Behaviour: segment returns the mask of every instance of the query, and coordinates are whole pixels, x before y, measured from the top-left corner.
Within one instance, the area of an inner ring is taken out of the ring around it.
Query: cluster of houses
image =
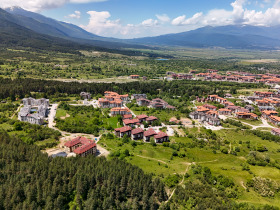
[[[75,138],[70,141],[66,142],[64,145],[67,149],[68,150],[67,152],[76,154],[76,156],[79,156],[84,157],[90,155],[96,155],[97,151],[97,147],[95,141],[87,139],[87,138],[79,136]]]
[[[207,99],[201,100],[200,98],[200,101],[211,102],[217,102],[223,105],[224,105],[225,108],[220,108],[219,110],[216,106],[208,104],[204,104],[203,106],[198,106],[196,110],[196,111],[190,113],[189,115],[192,119],[196,119],[201,121],[202,122],[206,122],[211,125],[217,126],[221,124],[220,122],[219,115],[233,115],[237,118],[240,119],[244,119],[257,120],[258,116],[251,112],[255,111],[254,107],[251,105],[247,105],[244,107],[236,106],[225,98],[220,97],[217,95],[209,95]]]
[[[157,133],[152,127],[147,130],[142,129],[140,126],[145,122],[149,125],[158,120],[158,118],[153,116],[141,115],[135,116],[137,117],[133,119],[133,117],[130,113],[130,115],[124,115],[123,118],[123,123],[124,127],[115,129],[115,135],[121,138],[125,136],[131,137],[132,140],[142,140],[146,142],[149,142],[152,136],[154,138],[156,143],[168,142],[169,141],[169,137],[166,133],[162,132]]]
[[[139,126],[144,122],[145,122],[150,125],[151,124],[155,121],[159,120],[158,119],[158,118],[153,116],[149,116],[145,115],[146,114],[135,116],[137,117],[133,119],[132,115],[130,114],[128,115],[124,115],[122,121],[123,119],[123,121],[124,126],[129,126],[133,128]]]
[[[44,120],[48,115],[49,99],[42,98],[40,99],[36,99],[29,97],[31,98],[25,98],[22,100],[23,104],[23,106],[20,110],[18,114],[18,120],[31,123],[34,124],[42,125],[44,124]]]
[[[122,138],[125,136],[129,137],[133,140],[142,140],[146,142],[150,142],[151,138],[154,138],[155,142],[158,143],[169,142],[169,136],[165,133],[161,131],[157,133],[153,128],[149,128],[148,130],[145,130],[139,127],[133,129],[132,127],[128,126],[123,126],[125,127],[115,129],[115,135],[120,138]]]
[[[177,108],[175,107],[170,105],[165,101],[163,99],[157,98],[150,100],[148,100],[146,95],[145,94],[141,94],[141,97],[137,96],[132,97],[135,99],[136,99],[137,104],[140,106],[146,106],[151,108],[164,109],[169,109],[174,110]]]
[[[204,78],[204,80],[217,81],[228,81],[232,82],[251,83],[258,83],[275,84],[279,84],[280,82],[280,75],[274,74],[256,74],[245,72],[227,72],[226,75],[224,75],[218,74],[218,70],[207,69],[207,73],[200,73],[196,74],[197,77]]]
[[[117,94],[119,93],[108,91],[106,91],[104,95],[105,95],[104,98],[99,98],[98,100],[98,104],[100,108],[112,108],[119,107],[119,108],[123,107],[124,103],[128,101],[129,99],[128,94],[122,95]]]

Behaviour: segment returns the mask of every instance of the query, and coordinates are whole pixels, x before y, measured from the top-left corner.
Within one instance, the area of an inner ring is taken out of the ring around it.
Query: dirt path
[[[188,172],[191,165],[194,165],[200,163],[209,163],[218,161],[218,159],[210,161],[197,162],[187,163],[187,167],[184,173],[183,178],[180,183],[176,186],[170,195],[167,201],[164,201],[167,203],[173,196],[177,187],[178,186],[183,184],[184,182],[185,176],[187,172]]]
[[[15,114],[19,112],[20,109],[23,105],[24,104],[20,104],[20,105],[15,112],[10,118],[11,120],[15,115]]]
[[[246,190],[247,190],[247,187],[245,186],[243,181],[240,182],[240,183],[242,187]]]
[[[160,162],[164,164],[168,164],[167,163],[161,160],[160,160],[153,158],[143,156],[139,155],[137,155],[137,156],[142,158],[154,160]]]

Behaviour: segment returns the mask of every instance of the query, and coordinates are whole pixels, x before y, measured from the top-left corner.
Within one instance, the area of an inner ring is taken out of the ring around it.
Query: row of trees
[[[0,78],[0,99],[4,99],[10,97],[14,99],[17,97],[22,98],[31,93],[32,92],[43,92],[47,98],[48,97],[57,93],[78,94],[83,91],[92,93],[93,95],[102,94],[107,90],[119,92],[121,94],[132,93],[146,93],[152,96],[156,96],[159,94],[168,95],[171,99],[174,96],[179,96],[189,98],[192,96],[204,96],[210,94],[221,94],[222,97],[225,90],[230,90],[233,86],[238,89],[247,88],[247,89],[254,88],[263,87],[263,84],[245,84],[225,82],[192,81],[185,80],[168,82],[164,81],[135,82],[118,84],[114,83],[90,83],[68,82],[53,81],[30,79],[13,79],[15,80]]]

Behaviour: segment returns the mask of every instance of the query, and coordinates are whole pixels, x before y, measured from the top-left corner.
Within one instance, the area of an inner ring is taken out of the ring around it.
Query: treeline
[[[123,83],[119,84],[113,83],[89,83],[69,82],[51,81],[47,80],[25,79],[13,79],[15,80],[0,78],[0,99],[11,97],[12,99],[25,97],[27,95],[31,95],[31,92],[40,92],[45,94],[46,98],[56,93],[77,94],[83,91],[88,92],[94,95],[98,94],[102,94],[106,91],[116,91],[121,94],[130,93],[145,93],[156,96],[160,93],[173,97],[174,96],[183,96],[187,97],[196,96],[205,96],[209,94],[217,94],[223,96],[224,91],[232,89],[233,87],[237,89],[245,89],[265,87],[263,84],[246,84],[226,82],[191,81],[186,80],[169,82],[165,81],[157,81],[139,82]]]
[[[152,175],[146,175],[142,170],[137,167],[120,160],[115,159],[108,161],[104,158],[96,158],[92,156],[85,158],[50,158],[45,154],[41,153],[38,147],[31,145],[27,145],[20,140],[5,133],[0,132],[0,164],[1,168],[0,185],[0,209],[106,209],[158,209],[161,202],[167,201],[167,196],[164,188],[164,184],[158,179],[152,180]]]

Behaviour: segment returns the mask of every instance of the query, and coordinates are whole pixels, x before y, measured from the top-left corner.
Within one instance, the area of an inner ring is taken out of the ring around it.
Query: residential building
[[[136,118],[140,120],[139,121],[141,124],[144,120],[145,122],[148,117],[148,116],[144,114],[142,115],[135,116],[138,117]]]
[[[158,118],[154,116],[148,116],[150,117],[146,118],[146,122],[149,124],[152,124],[153,122],[158,120]]]
[[[140,106],[150,106],[151,101],[145,98],[140,98],[138,99],[137,100],[137,104]]]
[[[84,137],[83,137],[80,136],[73,139],[72,140],[65,143],[64,146],[68,148],[68,152],[73,152],[77,155],[84,157],[88,155],[96,155],[97,151],[96,143],[92,140],[90,140]]]
[[[144,132],[144,140],[145,142],[149,142],[151,138],[155,136],[156,135],[158,134],[153,130],[155,129],[149,128],[148,130]]]
[[[81,92],[80,95],[81,98],[84,99],[91,99],[91,94],[87,92]]]
[[[115,135],[119,137],[124,137],[126,134],[129,138],[131,135],[132,128],[130,126],[126,126],[121,128],[116,128],[115,131]]]
[[[231,114],[231,110],[224,108],[222,108],[218,110],[218,113],[221,115],[230,115]]]
[[[169,142],[169,136],[165,133],[161,131],[156,135],[154,136],[155,142],[158,143]]]
[[[268,121],[274,124],[275,125],[279,126],[280,124],[280,117],[272,115],[270,117],[269,115]]]
[[[238,112],[236,113],[236,117],[240,119],[244,119],[257,120],[258,118],[258,116],[256,114],[252,113]]]
[[[140,123],[139,119],[124,119],[123,122],[124,126],[136,127],[134,126],[139,125],[140,125]]]
[[[135,128],[137,129],[133,129],[131,132],[131,136],[132,140],[142,140],[144,135],[144,130],[141,128]]]
[[[110,110],[111,116],[122,115],[122,116],[125,115],[130,115],[131,113],[130,109],[126,107],[125,108],[121,108],[117,107],[115,108],[113,108]]]
[[[145,94],[132,94],[131,99],[133,100],[136,99],[134,100],[141,99],[147,99],[147,95]]]

